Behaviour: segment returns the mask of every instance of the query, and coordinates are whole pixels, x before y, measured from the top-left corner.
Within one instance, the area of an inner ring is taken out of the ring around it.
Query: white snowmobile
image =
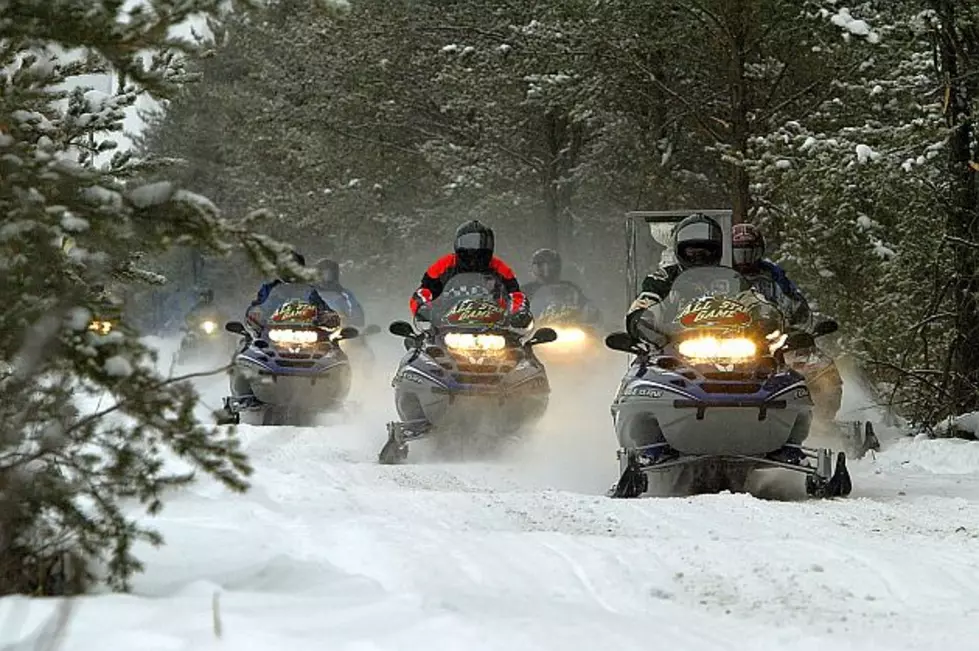
[[[419,334],[408,322],[396,321],[390,325],[390,333],[404,338],[407,351],[393,381],[397,411],[402,420],[388,424],[388,440],[378,455],[381,464],[399,463],[408,456],[408,443],[424,438],[432,438],[440,452],[451,457],[490,452],[542,417],[547,408],[550,388],[544,367],[534,354],[533,347],[557,339],[553,329],[541,328],[529,337],[510,326],[508,313],[500,304],[500,290],[494,277],[478,273],[466,273],[453,277],[432,305],[430,319],[415,319],[428,328]]]
[[[729,267],[696,267],[679,274],[665,300],[648,307],[636,326],[643,339],[616,332],[605,339],[607,347],[635,355],[613,403],[612,412],[619,444],[620,478],[609,494],[615,497],[637,497],[649,489],[648,472],[686,470],[687,492],[742,491],[751,471],[762,468],[781,468],[806,473],[806,490],[810,496],[835,497],[848,495],[852,488],[844,451],[837,454],[834,468],[832,450],[804,447],[812,420],[813,402],[804,377],[785,363],[785,352],[813,345],[813,335],[802,333],[787,335],[787,320],[749,281]],[[818,337],[836,330],[836,323],[827,319],[814,334]]]

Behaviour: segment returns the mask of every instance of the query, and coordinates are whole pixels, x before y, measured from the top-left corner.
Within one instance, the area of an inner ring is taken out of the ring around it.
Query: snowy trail
[[[614,446],[608,427],[608,376],[587,381],[606,388],[589,400],[558,401],[538,437],[500,463],[420,463],[388,468],[374,463],[391,407],[383,379],[355,423],[317,428],[241,428],[256,469],[252,492],[238,497],[206,482],[175,498],[155,522],[167,538],[167,547],[142,553],[148,565],[132,596],[105,595],[84,599],[72,622],[64,650],[279,649],[377,650],[382,649],[694,649],[979,649],[975,634],[979,603],[979,445],[956,441],[898,441],[874,459],[853,462],[854,496],[840,501],[772,501],[727,494],[680,499],[609,500],[600,494],[615,477]],[[20,635],[26,635],[53,605],[9,598],[0,603],[0,623],[27,614]],[[210,599],[220,591],[224,639],[214,639]]]

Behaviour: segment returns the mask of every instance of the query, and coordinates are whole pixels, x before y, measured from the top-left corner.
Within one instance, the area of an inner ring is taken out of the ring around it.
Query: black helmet
[[[198,292],[198,300],[205,305],[209,305],[213,303],[214,298],[214,294],[213,290],[209,288],[205,288]]]
[[[716,221],[701,213],[693,213],[675,226],[673,232],[674,254],[679,265],[683,268],[695,266],[713,266],[721,263],[723,250],[723,233],[721,227]]]
[[[562,261],[558,252],[552,249],[544,248],[538,250],[533,254],[531,262],[533,274],[538,281],[542,283],[551,283],[556,282],[561,278]]]
[[[339,284],[340,280],[340,268],[337,262],[328,258],[323,258],[316,263],[316,268],[321,272],[323,281],[328,285]]]
[[[493,257],[495,240],[493,230],[476,220],[472,220],[459,226],[455,235],[454,250],[461,270],[475,270],[480,271],[487,270]]]

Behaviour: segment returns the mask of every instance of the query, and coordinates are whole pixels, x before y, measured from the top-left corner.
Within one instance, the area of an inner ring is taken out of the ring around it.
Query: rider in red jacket
[[[443,256],[430,266],[421,279],[420,287],[415,291],[410,300],[410,308],[413,315],[417,314],[419,307],[429,304],[440,296],[447,281],[458,273],[476,272],[489,273],[497,277],[508,296],[508,307],[511,314],[511,322],[513,326],[520,328],[526,327],[532,320],[528,303],[512,269],[503,261],[493,255],[495,242],[493,230],[478,221],[474,220],[462,224],[456,231],[454,253]]]

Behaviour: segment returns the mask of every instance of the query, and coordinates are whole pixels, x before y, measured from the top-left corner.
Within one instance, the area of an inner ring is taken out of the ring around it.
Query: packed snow
[[[256,470],[251,492],[238,496],[207,480],[174,495],[155,523],[166,536],[166,547],[139,550],[147,566],[130,595],[103,594],[76,600],[62,647],[65,651],[146,651],[205,648],[358,651],[389,649],[457,650],[744,649],[758,650],[979,649],[974,633],[979,609],[979,444],[962,441],[910,439],[884,428],[884,451],[851,464],[856,489],[850,499],[807,501],[789,490],[773,499],[727,493],[686,498],[607,499],[603,494],[617,474],[608,407],[625,360],[615,356],[601,369],[551,369],[553,400],[546,420],[524,445],[495,462],[449,463],[426,460],[420,445],[413,450],[414,463],[396,467],[378,466],[375,456],[384,439],[384,423],[394,415],[389,381],[398,355],[393,337],[377,336],[384,348],[372,377],[358,385],[348,415],[328,418],[317,428],[239,428]],[[1,644],[22,643],[26,649],[59,602],[18,597],[0,600]],[[199,385],[208,407],[217,407],[227,387],[225,376],[215,376]],[[853,381],[843,407],[848,416],[864,408]]]

